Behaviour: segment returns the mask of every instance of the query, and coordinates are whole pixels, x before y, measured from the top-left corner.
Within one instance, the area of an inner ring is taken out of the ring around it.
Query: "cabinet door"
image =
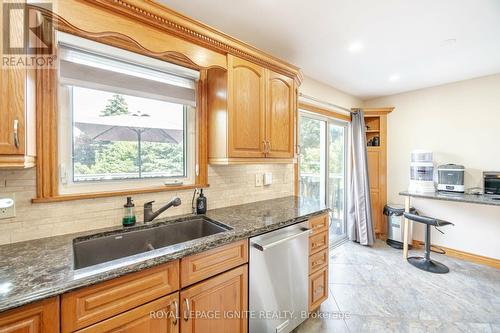
[[[293,158],[294,132],[294,87],[292,79],[282,75],[275,73],[271,71],[267,71],[267,97],[266,120],[266,139],[268,142],[268,157],[279,158]]]
[[[15,309],[0,314],[0,332],[4,333],[22,333],[26,332],[35,333],[48,333],[59,332],[59,302],[57,296],[56,298],[52,298]]]
[[[179,293],[175,293],[161,298],[98,323],[78,331],[78,333],[103,333],[107,332],[120,333],[179,333],[180,319],[176,317],[179,312]]]
[[[379,183],[380,167],[380,162],[379,164],[380,156],[380,152],[378,151],[372,151],[368,150],[367,155],[368,168],[370,189],[374,189],[378,190],[380,185]]]
[[[3,67],[0,71],[0,92],[2,97],[0,99],[0,154],[11,155],[24,155],[25,138],[24,137],[25,126],[24,122],[26,69],[21,65],[18,66]],[[22,16],[17,19],[13,15],[23,15],[21,11],[11,11],[11,22],[14,22],[11,28],[11,36],[14,40],[23,38]],[[0,18],[4,11],[9,4],[8,3],[2,4],[0,11]],[[3,48],[3,40],[4,36],[0,36],[0,48]],[[15,138],[16,135],[15,130],[17,126],[17,141]],[[2,49],[2,55],[4,50]]]
[[[181,291],[181,327],[181,333],[218,333],[222,332],[241,333],[247,333],[247,320],[245,316],[248,306],[248,265],[244,265],[199,283]]]
[[[328,298],[328,267],[326,267],[309,276],[309,311],[313,311],[318,308],[321,304],[323,302]]]
[[[370,192],[371,203],[372,215],[373,224],[375,232],[376,233],[383,233],[384,230],[383,225],[383,221],[381,213],[382,209],[380,203],[380,196],[378,191],[372,190]]]
[[[265,71],[262,67],[247,61],[228,55],[228,157],[265,157],[264,151],[265,129]]]

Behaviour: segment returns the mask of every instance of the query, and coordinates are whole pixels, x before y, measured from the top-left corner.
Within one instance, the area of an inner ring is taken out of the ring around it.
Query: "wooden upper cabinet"
[[[182,290],[180,294],[181,310],[181,333],[218,333],[222,332],[241,333],[246,333],[248,325],[245,315],[248,310],[248,265],[243,265]],[[211,318],[210,315],[216,315],[221,316],[218,318]]]
[[[5,333],[23,333],[27,332],[32,333],[48,333],[59,332],[59,301],[58,297],[54,297],[18,308],[4,312],[0,314],[0,332]]]
[[[228,55],[228,66],[227,72],[217,68],[208,70],[207,79],[208,131],[209,142],[208,147],[209,163],[214,164],[248,163],[257,162],[280,162],[287,163],[291,162],[294,156],[295,111],[296,85],[293,79],[275,72],[243,59]]]
[[[34,73],[34,69],[28,69],[21,64],[14,66],[4,66],[2,63],[0,71],[0,92],[2,97],[0,100],[0,168],[22,168],[34,166],[35,146],[35,99],[34,94],[35,88]],[[22,11],[10,11],[10,18],[13,23],[10,27],[11,38],[19,38],[22,43],[23,35],[23,18],[16,19],[13,15],[17,15],[16,12],[22,13]],[[3,39],[5,34],[0,35],[0,53],[4,54],[3,46]],[[5,7],[0,8],[0,16],[4,14]]]
[[[11,96],[8,98],[1,98],[0,123],[0,154],[24,155],[25,149],[24,126],[24,102],[25,80],[25,72],[20,68],[1,69],[0,87],[2,96]],[[17,135],[16,133],[17,126]]]
[[[228,157],[265,157],[264,147],[265,133],[265,70],[261,67],[245,60],[228,55],[228,102],[229,110],[228,114],[229,128],[229,134]]]
[[[267,97],[266,120],[266,124],[267,156],[279,158],[293,158],[294,150],[294,114],[293,110],[294,100],[294,84],[292,79],[282,75],[275,73],[271,71],[267,71]]]

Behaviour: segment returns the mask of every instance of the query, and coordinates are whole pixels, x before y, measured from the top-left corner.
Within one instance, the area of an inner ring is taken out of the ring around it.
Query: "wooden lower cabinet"
[[[180,320],[177,318],[179,306],[179,292],[163,297],[151,302],[93,325],[78,331],[78,333],[103,333],[107,332],[120,333],[175,333],[179,332]]]
[[[63,333],[69,333],[107,319],[134,308],[179,290],[179,261],[176,260],[171,262],[141,271],[130,274],[94,285],[63,294],[61,300],[61,324]]]
[[[329,239],[328,234],[328,229],[324,231],[319,233],[314,233],[310,236],[309,241],[309,254],[313,254],[327,248]]]
[[[248,240],[242,240],[197,254],[186,257],[181,259],[181,269],[180,273],[181,279],[181,289],[195,283],[224,272],[248,262]]]
[[[181,291],[180,295],[181,307],[181,333],[218,333],[222,332],[241,333],[247,333],[247,320],[245,316],[248,306],[248,265],[244,265],[199,283]]]
[[[309,311],[313,311],[318,308],[321,304],[323,302],[328,298],[328,266],[319,271],[310,275],[309,282]]]
[[[59,302],[58,297],[48,299],[24,306],[16,309],[10,310],[0,314],[0,333],[50,333],[59,332]]]
[[[325,213],[309,219],[309,227],[312,231],[309,237],[309,282],[308,293],[309,305],[308,307],[310,312],[315,311],[328,297],[328,281],[329,259],[329,213]]]

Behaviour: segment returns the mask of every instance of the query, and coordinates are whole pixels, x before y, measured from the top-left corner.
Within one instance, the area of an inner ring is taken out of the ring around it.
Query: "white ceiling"
[[[281,58],[302,68],[304,74],[363,99],[392,94],[496,73],[500,73],[500,0],[283,0],[188,0],[160,0],[167,6]],[[348,50],[352,43],[361,43],[363,47],[361,51],[353,53]],[[456,43],[442,42],[449,39],[456,39]],[[400,77],[391,81],[390,76]]]

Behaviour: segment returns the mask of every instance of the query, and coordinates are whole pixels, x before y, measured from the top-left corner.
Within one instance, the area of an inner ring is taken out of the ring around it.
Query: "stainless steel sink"
[[[209,219],[203,216],[193,216],[170,223],[165,224],[159,223],[147,226],[136,227],[132,229],[117,232],[111,234],[107,233],[90,237],[77,238],[73,240],[74,264],[74,268],[78,269],[134,255],[204,237],[230,230],[232,228]]]

